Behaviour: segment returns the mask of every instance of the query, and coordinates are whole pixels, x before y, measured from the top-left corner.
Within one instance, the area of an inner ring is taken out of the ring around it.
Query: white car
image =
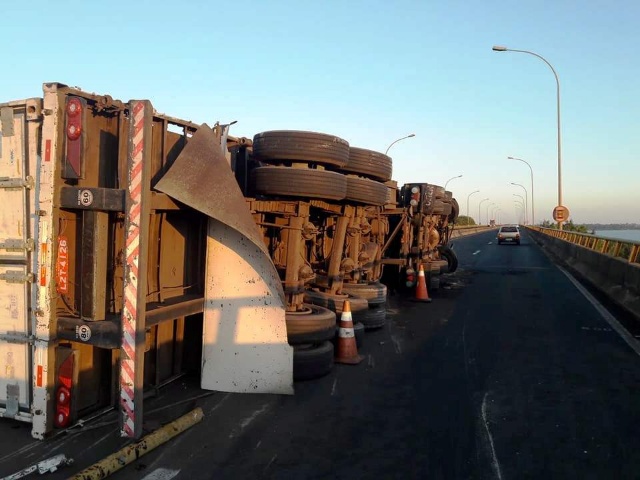
[[[520,246],[520,234],[518,226],[502,226],[499,230],[497,236],[498,244],[507,243],[514,243]]]

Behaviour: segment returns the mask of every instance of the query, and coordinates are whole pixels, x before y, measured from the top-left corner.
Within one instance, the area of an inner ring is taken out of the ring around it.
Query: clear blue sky
[[[497,206],[503,222],[516,221],[515,194],[524,195],[525,191],[509,182],[524,184],[531,196],[529,169],[524,163],[507,160],[508,155],[527,160],[534,167],[535,221],[548,220],[557,201],[556,86],[551,70],[540,60],[528,54],[491,51],[494,44],[540,53],[557,69],[561,85],[563,196],[575,222],[640,222],[640,27],[640,1],[341,1],[301,2],[297,1],[171,2],[156,1],[62,2],[25,1],[3,4],[2,29],[4,41],[0,102],[40,95],[42,82],[57,81],[123,99],[149,98],[158,111],[199,123],[238,120],[232,129],[234,135],[251,137],[258,132],[275,129],[311,130],[335,134],[360,147],[384,151],[393,140],[413,132],[417,136],[397,143],[389,152],[394,161],[394,177],[400,184],[416,181],[443,185],[451,176],[464,175],[448,183],[465,215],[468,194],[481,190],[470,198],[470,215],[478,217],[478,201],[490,197],[482,206],[482,219]]]

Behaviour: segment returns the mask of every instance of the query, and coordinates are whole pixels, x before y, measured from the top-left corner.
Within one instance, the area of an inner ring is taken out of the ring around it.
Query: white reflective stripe
[[[351,338],[355,337],[355,333],[353,328],[345,328],[341,327],[340,329],[339,327],[339,337],[342,338]]]
[[[349,312],[342,312],[340,319],[342,321],[352,321],[352,314],[349,310]]]

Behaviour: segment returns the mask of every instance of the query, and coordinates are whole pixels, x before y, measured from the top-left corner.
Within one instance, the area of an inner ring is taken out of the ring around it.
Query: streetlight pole
[[[532,202],[531,215],[531,224],[535,226],[535,216],[534,193],[534,186],[533,171],[531,165],[526,161],[522,159],[514,157],[509,156],[508,159],[510,159],[520,161],[524,163],[528,166],[530,170],[531,180],[531,192],[532,190],[531,198]]]
[[[454,177],[453,177],[446,181],[446,182],[444,187],[445,191],[448,184],[450,181],[455,179],[458,178],[462,177],[463,176],[462,174]]]
[[[527,209],[527,201],[528,193],[526,189],[523,185],[517,183],[511,182],[512,185],[516,185],[522,187],[525,192],[525,226],[527,223],[528,218]]]
[[[510,51],[513,52],[529,54],[534,56],[544,61],[551,70],[556,80],[557,92],[557,147],[558,191],[558,204],[559,206],[563,205],[562,190],[562,169],[561,140],[560,89],[560,82],[557,73],[554,68],[545,58],[538,54],[530,51],[510,49],[504,46],[496,46],[491,49],[498,52]],[[562,230],[562,222],[558,220],[558,226],[559,230]]]
[[[492,203],[487,204],[486,211],[487,225],[489,225],[489,208],[494,205],[496,204],[492,202]]]
[[[408,135],[400,138],[392,142],[387,148],[385,152],[385,156],[386,155],[391,147],[396,143],[400,141],[405,139],[414,137],[415,135],[416,134],[412,133]]]
[[[483,202],[487,200],[489,200],[489,198],[487,197],[479,202],[478,209],[478,225],[481,225],[481,210],[480,208]]]
[[[480,192],[480,190],[477,190],[470,193],[467,198],[467,209],[466,211],[467,219],[471,218],[469,216],[469,200],[471,196],[472,195],[476,193]]]

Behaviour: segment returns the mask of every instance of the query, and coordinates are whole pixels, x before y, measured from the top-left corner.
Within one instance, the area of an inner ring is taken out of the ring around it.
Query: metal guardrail
[[[570,231],[539,227],[528,226],[528,228],[559,239],[572,243],[597,252],[620,258],[625,259],[630,263],[640,263],[640,242],[636,242],[628,240],[615,239]]]

